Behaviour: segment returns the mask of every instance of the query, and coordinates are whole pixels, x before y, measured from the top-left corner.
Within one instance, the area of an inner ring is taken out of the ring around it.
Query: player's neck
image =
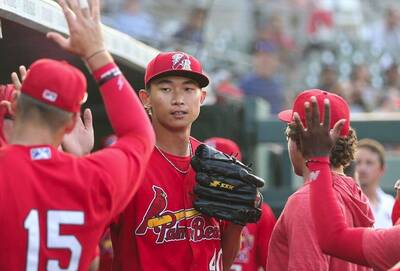
[[[161,150],[177,156],[189,156],[190,154],[189,141],[190,143],[190,128],[183,130],[175,131],[171,131],[167,129],[160,127],[154,127],[156,136],[156,144]]]
[[[12,135],[10,138],[10,144],[15,144],[27,146],[38,145],[51,145],[56,148],[61,144],[62,138],[62,134],[54,133],[49,130],[39,126],[35,122],[30,123],[30,122],[19,123],[15,122],[14,130]]]

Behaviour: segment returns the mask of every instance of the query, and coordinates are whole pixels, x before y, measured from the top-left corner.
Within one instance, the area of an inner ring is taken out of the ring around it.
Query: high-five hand
[[[69,38],[64,38],[61,34],[53,32],[48,33],[47,37],[57,43],[60,47],[69,52],[86,59],[90,58],[92,55],[105,49],[100,20],[100,13],[99,0],[91,0],[89,6],[90,7],[81,7],[78,0],[58,0],[58,2],[62,8],[68,25],[70,35]]]
[[[304,103],[306,115],[306,124],[307,128],[304,127],[297,112],[294,113],[295,128],[300,138],[300,147],[302,155],[306,159],[313,157],[320,157],[329,156],[331,150],[338,139],[342,128],[346,120],[342,119],[337,122],[332,130],[330,128],[330,103],[328,99],[324,99],[324,119],[322,123],[320,121],[320,114],[316,97],[312,96],[311,99],[311,107],[309,102]]]

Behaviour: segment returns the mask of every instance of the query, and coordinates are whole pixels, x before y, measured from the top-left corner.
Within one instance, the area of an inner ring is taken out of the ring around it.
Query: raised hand
[[[306,124],[307,128],[304,127],[297,112],[294,113],[295,128],[300,138],[300,150],[304,158],[308,159],[312,157],[318,157],[329,156],[330,152],[340,135],[341,130],[346,120],[342,119],[337,122],[332,130],[330,128],[330,103],[328,99],[324,99],[324,119],[322,123],[320,121],[320,114],[316,97],[312,96],[311,99],[311,106],[309,102],[304,103],[306,115]]]
[[[58,2],[62,8],[68,25],[70,35],[69,38],[64,38],[61,34],[53,32],[48,32],[47,37],[57,43],[61,48],[86,60],[105,50],[105,46],[103,38],[102,29],[100,21],[100,9],[99,0],[89,0],[89,6],[85,7],[81,7],[78,0],[58,0]]]
[[[94,132],[92,119],[92,115],[91,110],[87,108],[84,112],[83,117],[83,122],[79,115],[77,115],[77,119],[76,124],[73,130],[68,134],[64,135],[62,144],[63,150],[74,155],[79,156],[85,155],[90,153],[93,148],[94,144]]]
[[[400,201],[400,180],[397,180],[394,186],[394,188],[396,192],[396,199]]]
[[[11,79],[14,86],[17,91],[20,91],[21,89],[22,83],[25,79],[27,72],[26,67],[22,65],[19,68],[19,70],[20,76],[18,76],[17,72],[13,72],[11,75]]]

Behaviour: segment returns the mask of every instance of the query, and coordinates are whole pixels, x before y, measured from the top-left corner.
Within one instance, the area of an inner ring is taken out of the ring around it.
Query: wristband
[[[311,163],[312,164],[314,163],[321,164],[326,164],[330,165],[330,161],[329,157],[313,157],[313,158],[306,160],[306,166],[309,167]]]
[[[98,78],[98,83],[101,87],[103,85],[114,78],[120,76],[122,74],[118,67],[115,67],[107,71],[100,75],[99,80]]]

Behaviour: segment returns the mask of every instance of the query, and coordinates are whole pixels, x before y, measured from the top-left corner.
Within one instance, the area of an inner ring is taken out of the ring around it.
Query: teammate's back
[[[99,4],[97,0],[91,0],[89,10],[80,8],[77,1],[70,1],[68,6],[64,1],[60,1],[70,29],[71,36],[67,39],[56,33],[47,35],[64,49],[84,59],[98,84],[110,122],[119,140],[111,147],[87,156],[76,157],[57,150],[65,134],[71,132],[79,118],[81,104],[86,98],[86,81],[82,72],[67,63],[43,58],[33,63],[22,84],[20,96],[12,103],[16,108],[14,131],[7,146],[0,150],[0,221],[1,225],[0,238],[0,270],[14,271],[23,270],[35,271],[40,270],[87,270],[95,255],[95,251],[105,227],[113,217],[124,209],[142,182],[144,172],[154,145],[154,134],[146,114],[137,96],[117,67],[104,45],[99,16]]]
[[[109,190],[108,175],[99,170],[90,159],[84,158],[78,159],[68,154],[62,153],[48,146],[34,146],[30,147],[11,145],[0,150],[0,201],[3,206],[0,217],[2,228],[0,232],[0,266],[5,270],[46,270],[46,265],[52,265],[52,260],[59,266],[68,270],[77,270],[78,265],[87,266],[94,257],[95,248],[111,213],[112,197]]]

